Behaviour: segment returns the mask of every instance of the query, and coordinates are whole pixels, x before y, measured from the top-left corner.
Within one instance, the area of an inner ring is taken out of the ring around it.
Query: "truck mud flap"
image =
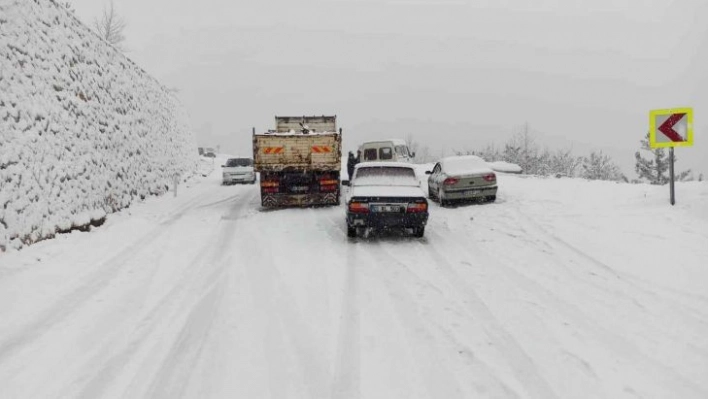
[[[277,207],[304,207],[322,205],[339,205],[339,193],[324,193],[322,194],[307,194],[285,195],[262,195],[261,200],[262,206],[270,208]]]

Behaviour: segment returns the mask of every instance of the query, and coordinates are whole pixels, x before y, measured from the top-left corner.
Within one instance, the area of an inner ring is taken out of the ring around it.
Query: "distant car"
[[[425,173],[429,174],[428,183],[429,198],[436,199],[443,207],[454,200],[477,200],[481,199],[492,202],[496,200],[496,195],[498,189],[496,175],[482,158],[475,156],[454,156],[441,159],[432,170]]]
[[[224,185],[236,183],[245,183],[254,184],[256,181],[256,173],[253,167],[253,160],[249,158],[229,158],[224,166],[222,166],[223,170],[222,175]]]
[[[399,162],[365,162],[356,165],[347,198],[346,219],[348,237],[355,237],[368,228],[384,229],[393,228],[399,228],[412,229],[413,235],[417,237],[423,237],[428,218],[428,202],[421,188],[413,165]]]
[[[205,149],[204,150],[204,156],[207,157],[214,158],[216,157],[216,153],[214,149],[212,148],[207,148]]]

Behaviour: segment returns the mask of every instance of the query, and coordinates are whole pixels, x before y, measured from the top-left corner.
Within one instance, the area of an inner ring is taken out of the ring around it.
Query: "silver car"
[[[435,199],[443,206],[457,200],[484,200],[492,202],[496,200],[497,189],[498,189],[496,176],[494,172],[482,158],[471,156],[454,156],[441,159],[434,167],[432,171],[425,171],[430,175],[428,179],[428,194],[430,199]]]
[[[224,185],[238,183],[245,183],[254,184],[256,181],[256,173],[253,167],[253,160],[249,158],[231,158],[227,160],[226,164],[222,166],[223,170],[222,174],[223,180],[222,182]]]

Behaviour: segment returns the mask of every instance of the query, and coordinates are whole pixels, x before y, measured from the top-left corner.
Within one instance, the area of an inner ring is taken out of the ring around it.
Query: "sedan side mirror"
[[[221,165],[222,168],[226,167],[226,165]]]

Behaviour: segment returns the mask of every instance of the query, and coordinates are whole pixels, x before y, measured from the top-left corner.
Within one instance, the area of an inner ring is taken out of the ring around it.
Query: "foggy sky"
[[[489,143],[502,144],[527,123],[538,145],[551,148],[572,147],[577,155],[585,155],[591,150],[601,150],[612,156],[630,178],[635,178],[634,154],[647,130],[650,109],[693,106],[695,115],[695,147],[677,149],[678,170],[689,168],[708,174],[708,124],[704,122],[708,109],[708,2],[703,0],[659,1],[625,0],[489,1],[281,0],[259,1],[203,0],[114,0],[115,9],[128,21],[126,54],[167,86],[176,88],[191,117],[200,146],[221,146],[223,152],[250,154],[251,126],[263,131],[273,127],[273,115],[336,114],[345,133],[344,144],[348,150],[368,139],[411,136],[437,154],[450,153],[455,149],[480,149]],[[108,1],[70,0],[85,23],[99,15]]]

